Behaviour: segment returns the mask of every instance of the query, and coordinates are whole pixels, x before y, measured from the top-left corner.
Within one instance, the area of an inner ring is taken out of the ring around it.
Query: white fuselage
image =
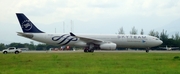
[[[84,37],[90,39],[101,40],[103,42],[112,42],[116,44],[117,46],[117,47],[134,48],[148,48],[157,46],[163,43],[162,42],[161,40],[160,40],[156,37],[145,35],[120,35],[116,34],[112,35],[91,35],[75,34],[78,36]],[[66,45],[73,46],[86,47],[87,45],[88,40],[85,41],[80,38],[77,38],[77,40],[74,40],[76,39],[70,36],[67,36],[70,34],[56,34],[40,33],[22,33],[23,34],[18,34],[19,35],[24,37],[28,36],[27,35],[33,35],[30,39],[45,43],[53,45]],[[101,44],[101,42],[95,42],[95,44]],[[26,36],[24,35],[25,36],[21,35],[24,34],[26,34]]]
[[[163,42],[156,37],[144,35],[120,35],[116,34],[112,35],[92,35],[74,34],[71,32],[68,34],[54,34],[46,33],[38,29],[23,13],[16,13],[19,23],[22,29],[23,33],[22,32],[18,32],[18,35],[34,40],[45,43],[53,45],[67,46],[73,46],[84,47],[84,52],[94,52],[94,49],[116,49],[117,47],[130,48],[148,48],[157,46],[161,44]],[[145,51],[148,52],[148,50]]]

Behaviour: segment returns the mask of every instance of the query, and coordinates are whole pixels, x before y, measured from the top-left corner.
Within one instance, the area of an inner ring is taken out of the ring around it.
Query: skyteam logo
[[[32,26],[31,21],[27,20],[24,20],[22,23],[22,28],[27,31],[31,30]]]
[[[67,34],[65,34],[61,36],[56,36],[52,37],[53,42],[54,41],[58,41],[58,44],[62,45],[66,45],[72,41],[77,41],[79,39],[77,37],[71,36]]]
[[[145,43],[147,41],[143,40],[142,39],[142,43]]]

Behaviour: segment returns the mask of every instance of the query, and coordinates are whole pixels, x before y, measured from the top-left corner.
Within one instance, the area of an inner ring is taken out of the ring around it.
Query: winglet
[[[71,36],[77,36],[71,32],[70,33]]]

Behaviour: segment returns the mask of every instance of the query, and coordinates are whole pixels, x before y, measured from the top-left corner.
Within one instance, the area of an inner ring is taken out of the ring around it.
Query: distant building
[[[21,49],[23,51],[29,51],[29,48],[18,48]]]

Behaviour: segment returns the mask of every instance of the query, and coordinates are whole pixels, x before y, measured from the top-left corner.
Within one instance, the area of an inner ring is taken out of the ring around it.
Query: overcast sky
[[[137,30],[138,28],[138,34],[142,28],[145,32],[147,35],[149,31],[161,27],[165,26],[173,21],[174,21],[180,18],[180,0],[0,0],[0,35],[1,33],[0,39],[0,43],[3,43],[8,44],[12,42],[30,43],[29,42],[33,40],[30,40],[19,36],[18,37],[16,32],[22,32],[19,23],[15,14],[16,13],[24,13],[37,27],[45,32],[50,33],[54,33],[56,27],[56,33],[63,33],[63,22],[65,22],[65,32],[68,33],[71,31],[71,19],[73,22],[73,29],[72,29],[75,34],[77,33],[98,34],[113,34],[117,33],[119,28],[123,27],[126,34],[128,34],[134,25]]]

